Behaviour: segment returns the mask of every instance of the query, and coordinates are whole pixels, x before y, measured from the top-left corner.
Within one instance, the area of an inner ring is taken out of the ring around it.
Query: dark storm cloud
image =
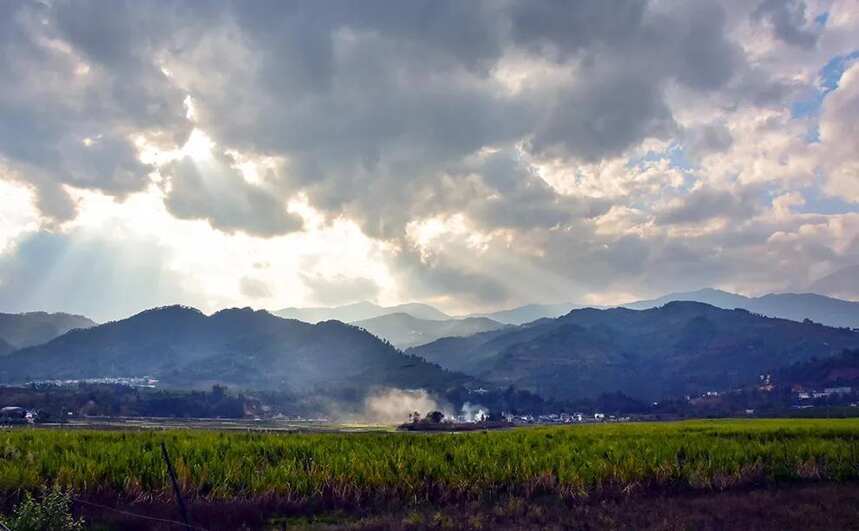
[[[6,24],[17,33],[5,46],[26,47],[28,53],[15,53],[24,69],[56,72],[58,84],[45,94],[27,98],[10,132],[0,137],[0,149],[40,191],[48,215],[71,217],[74,205],[61,205],[59,183],[97,189],[119,196],[143,187],[152,168],[137,162],[129,135],[138,132],[160,133],[165,142],[181,143],[190,128],[182,102],[186,94],[193,96],[200,126],[225,148],[285,158],[288,162],[273,189],[252,192],[238,179],[233,180],[240,202],[270,207],[218,213],[230,200],[202,194],[191,202],[180,180],[167,205],[180,216],[207,218],[215,227],[263,235],[278,234],[270,206],[303,191],[317,209],[357,220],[369,235],[386,239],[399,238],[409,220],[446,212],[467,202],[446,191],[468,157],[487,147],[507,147],[527,139],[534,152],[596,160],[620,154],[648,137],[667,138],[677,130],[663,93],[671,79],[703,91],[721,86],[737,67],[736,47],[725,40],[721,7],[696,4],[663,11],[644,1],[602,2],[467,2],[426,0],[416,3],[364,2],[226,2],[197,6],[184,2],[160,2],[157,9],[134,2],[115,3],[108,10],[98,3],[21,4]],[[506,53],[518,48],[524,53],[578,66],[582,73],[568,84],[542,88],[539,83],[512,94],[492,75]],[[542,207],[517,217],[524,224],[562,222],[563,199],[525,179],[527,184],[508,189],[523,200],[501,196],[501,204],[525,206],[527,198],[558,206],[552,213]],[[44,36],[63,42],[71,52],[66,54],[45,47]],[[82,82],[74,72],[80,61],[91,69]],[[477,216],[488,220],[488,208],[476,202]],[[54,108],[41,119],[34,114],[47,103]],[[98,137],[100,142],[85,146],[82,139]],[[29,92],[23,81],[17,93]]]
[[[667,83],[674,81],[698,90],[708,91],[724,86],[744,64],[737,46],[726,39],[724,30],[725,16],[720,6],[705,3],[683,4],[669,11],[647,10],[644,2],[586,2],[581,6],[577,3],[561,3],[565,8],[553,10],[543,3],[524,3],[518,6],[519,16],[531,30],[519,29],[519,38],[557,51],[558,60],[580,59],[578,80],[573,86],[561,88],[544,118],[535,129],[531,145],[536,152],[549,152],[554,155],[570,155],[592,161],[618,155],[649,137],[668,138],[678,131],[663,91]],[[584,31],[551,31],[564,23],[578,24]],[[540,33],[535,29],[544,24],[551,30]],[[557,19],[549,22],[553,11]]]
[[[776,37],[789,44],[805,48],[814,47],[820,34],[807,28],[806,5],[803,0],[763,0],[751,16],[756,20],[769,22]]]
[[[4,2],[0,7],[0,55],[7,59],[0,61],[0,158],[5,159],[17,177],[34,185],[38,194],[38,205],[45,215],[61,220],[73,218],[75,206],[62,188],[62,184],[98,190],[120,197],[144,187],[152,167],[139,162],[130,136],[136,133],[158,133],[180,139],[189,129],[184,117],[183,95],[157,67],[151,49],[139,47],[144,34],[156,42],[164,36],[146,34],[155,24],[144,24],[155,19],[136,3],[116,4],[107,9],[102,3],[59,2],[49,5],[27,2]]]
[[[628,44],[636,29],[642,27],[648,2],[641,0],[586,0],[578,2],[567,2],[563,0],[532,1],[513,2],[511,10],[512,34],[514,41],[537,53],[547,53],[558,60],[567,60],[570,55],[596,44],[611,47]]]
[[[673,204],[657,212],[656,219],[659,224],[691,224],[704,222],[716,218],[726,218],[738,220],[750,219],[758,212],[760,205],[754,189],[746,188],[737,192],[715,189],[708,187],[701,187],[693,191],[681,199],[676,200]]]
[[[484,229],[509,228],[527,230],[537,228],[549,228],[568,225],[583,219],[591,219],[603,214],[610,208],[609,201],[593,198],[559,194],[552,188],[515,154],[508,151],[501,151],[486,157],[477,164],[467,166],[479,179],[481,186],[473,189],[473,194],[463,193],[463,187],[458,190],[461,198],[468,198],[468,202],[457,206],[469,213],[470,218]]]
[[[606,157],[619,155],[625,150],[647,137],[668,138],[676,129],[671,113],[664,100],[660,89],[633,72],[625,71],[604,77],[596,76],[592,82],[585,81],[560,96],[555,110],[537,130],[531,143],[532,149],[539,153],[548,152],[575,155],[589,161],[595,161]]]
[[[282,177],[283,193],[305,192],[314,206],[334,215],[343,214],[357,221],[369,235],[385,239],[398,238],[408,220],[453,210],[463,202],[459,195],[444,193],[452,176],[458,176],[464,160],[485,147],[508,147],[525,139],[536,153],[595,160],[618,155],[649,137],[668,138],[677,129],[663,92],[667,82],[674,81],[705,91],[723,86],[740,64],[737,47],[724,38],[724,14],[719,6],[698,5],[659,12],[646,2],[589,2],[570,4],[547,2],[298,3],[232,4],[228,33],[240,34],[249,60],[224,60],[230,53],[216,53],[218,73],[233,81],[228,92],[205,77],[191,79],[188,90],[201,104],[201,125],[227,147],[289,158],[289,169]],[[505,53],[518,47],[526,53],[565,63],[580,63],[581,73],[571,83],[552,87],[534,86],[513,94],[491,75]],[[203,46],[189,51],[186,60],[207,56]],[[211,46],[223,46],[223,41],[213,38]]]
[[[248,52],[258,63],[252,66],[240,62],[221,65],[221,69],[238,82],[229,93],[214,88],[204,79],[190,87],[193,96],[201,101],[201,125],[226,145],[253,152],[286,156],[290,163],[283,182],[284,191],[304,190],[314,206],[330,213],[344,213],[359,222],[368,234],[384,238],[397,237],[411,217],[427,213],[426,194],[439,194],[441,176],[465,157],[486,146],[514,142],[529,128],[531,103],[506,95],[499,84],[486,77],[488,68],[501,54],[491,19],[483,21],[481,3],[433,2],[421,7],[417,4],[384,4],[396,8],[383,9],[374,4],[330,4],[321,9],[320,4],[281,5],[272,12],[248,13],[237,5],[235,15],[237,30],[248,36]],[[428,210],[444,210],[448,205],[436,205]]]
[[[266,237],[284,234],[302,229],[302,219],[287,212],[285,203],[263,187],[247,182],[239,171],[229,166],[229,160],[195,161],[187,157],[162,169],[169,179],[170,188],[165,200],[166,207],[175,217],[183,219],[206,219],[212,227],[226,232],[243,231],[249,234]]]
[[[511,293],[507,278],[492,270],[491,261],[483,257],[479,263],[465,263],[462,257],[472,253],[466,251],[458,256],[457,246],[452,245],[445,252],[443,256],[437,257],[429,263],[424,260],[419,250],[412,247],[405,247],[397,256],[394,263],[394,274],[396,279],[409,287],[409,292],[418,299],[445,296],[451,296],[465,304],[496,305],[507,300]]]
[[[723,152],[730,148],[733,144],[733,138],[729,129],[722,123],[716,122],[703,125],[690,129],[684,131],[682,136],[687,146],[686,152],[691,155],[697,158],[713,153]]]

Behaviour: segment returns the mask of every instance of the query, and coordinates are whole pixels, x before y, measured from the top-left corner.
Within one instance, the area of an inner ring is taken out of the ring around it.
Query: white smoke
[[[486,420],[489,416],[489,410],[480,405],[467,402],[463,404],[461,412],[461,418],[466,422],[481,422]]]
[[[365,398],[363,416],[363,420],[368,423],[389,424],[399,424],[407,422],[411,413],[418,412],[422,417],[433,411],[442,411],[446,417],[450,417],[450,411],[442,405],[424,389],[407,390],[394,388],[384,388],[373,391]]]

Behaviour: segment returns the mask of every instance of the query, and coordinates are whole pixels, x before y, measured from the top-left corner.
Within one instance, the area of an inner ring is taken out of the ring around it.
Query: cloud
[[[373,279],[358,277],[348,277],[341,275],[330,277],[308,274],[301,274],[302,283],[311,291],[311,298],[316,304],[325,305],[337,305],[362,301],[372,301],[377,299],[380,287]]]
[[[828,178],[825,189],[834,196],[843,198],[859,205],[859,140],[859,63],[855,63],[843,73],[836,90],[832,91],[824,100],[820,128],[821,150],[824,154],[823,164],[827,171]]]
[[[705,156],[709,154],[723,152],[730,148],[733,143],[733,137],[729,129],[722,123],[716,122],[702,125],[686,130],[684,135],[687,147],[687,152],[698,158]]]
[[[132,2],[107,11],[94,3],[55,3],[50,6],[34,2],[14,2],[0,6],[0,53],[12,59],[0,64],[0,78],[4,79],[4,87],[0,94],[0,154],[18,178],[35,186],[39,207],[44,215],[62,221],[74,218],[76,207],[62,185],[93,189],[121,197],[145,187],[153,167],[139,161],[132,135],[158,135],[181,139],[189,130],[182,105],[183,95],[157,66],[157,58],[141,43],[168,37],[166,33],[150,34],[146,32],[157,27],[155,17]]]
[[[242,277],[240,280],[240,291],[242,295],[252,299],[263,299],[271,296],[271,292],[266,283],[259,279],[248,277]]]
[[[676,129],[671,113],[662,97],[660,88],[634,72],[624,71],[605,76],[595,75],[590,82],[583,82],[560,96],[555,109],[537,129],[529,146],[538,153],[562,156],[566,155],[575,156],[591,161],[617,156],[647,138],[668,138]]]
[[[197,161],[187,156],[164,168],[163,173],[168,176],[170,187],[164,201],[168,209],[175,217],[182,219],[206,219],[213,227],[226,232],[241,231],[266,238],[302,229],[302,221],[300,217],[287,212],[285,202],[277,194],[267,190],[262,186],[248,183],[238,170],[228,165],[228,161],[221,159]]]
[[[756,20],[769,22],[776,37],[785,42],[792,45],[805,48],[813,47],[820,35],[811,29],[807,28],[806,5],[803,0],[764,0],[758,6],[752,15]]]
[[[728,218],[740,220],[753,218],[759,206],[751,188],[744,189],[737,193],[732,193],[731,191],[700,187],[682,198],[674,201],[656,215],[657,222],[668,224],[679,224],[698,223],[710,220],[714,218]]]
[[[108,11],[100,1],[0,4],[0,130],[0,177],[33,190],[38,217],[10,230],[4,242],[39,228],[54,245],[110,263],[112,227],[90,225],[87,239],[75,231],[80,219],[96,219],[104,203],[80,200],[97,191],[121,211],[142,194],[148,197],[122,218],[156,248],[151,268],[170,278],[206,277],[207,286],[187,295],[192,299],[267,301],[288,295],[290,304],[338,304],[367,298],[388,303],[420,298],[458,310],[545,300],[560,302],[607,293],[634,294],[663,287],[715,285],[753,291],[779,288],[849,263],[857,240],[854,215],[857,202],[856,66],[847,59],[859,46],[859,22],[853,2],[678,2],[671,0],[498,1],[326,2],[114,2]],[[272,260],[271,269],[251,272],[242,261],[200,260],[203,242],[221,250],[206,257],[248,252],[247,263]],[[209,156],[196,156],[186,143],[193,132],[210,136],[214,145]],[[795,113],[806,94],[815,94],[820,112]],[[29,249],[24,240],[3,258],[11,265]],[[833,57],[843,59],[844,75],[834,83]],[[6,268],[33,282],[23,267]]]

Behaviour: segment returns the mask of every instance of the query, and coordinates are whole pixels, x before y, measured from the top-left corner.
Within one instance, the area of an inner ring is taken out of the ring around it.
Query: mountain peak
[[[394,313],[406,313],[416,318],[442,320],[451,318],[448,315],[429,305],[421,303],[408,303],[386,307],[370,302],[362,301],[346,305],[333,307],[283,308],[272,313],[280,317],[314,323],[327,320],[336,320],[348,323],[360,321]]]
[[[228,308],[222,309],[212,314],[211,317],[221,316],[244,315],[253,315],[257,314],[264,315],[271,315],[268,311],[264,310],[256,310],[250,307],[243,307],[241,308],[235,307],[233,308]]]
[[[173,305],[167,305],[146,309],[132,316],[132,318],[134,317],[146,315],[172,313],[183,313],[205,315],[202,311],[194,307],[180,304],[175,304]]]

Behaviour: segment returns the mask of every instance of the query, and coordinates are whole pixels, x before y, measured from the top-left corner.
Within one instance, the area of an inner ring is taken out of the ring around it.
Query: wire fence
[[[71,498],[76,502],[81,504],[99,508],[130,517],[174,525],[189,530],[210,531],[206,528],[188,524],[181,521],[167,519],[143,515],[122,510],[113,507],[77,498]],[[0,531],[10,531],[6,529],[0,523]]]

